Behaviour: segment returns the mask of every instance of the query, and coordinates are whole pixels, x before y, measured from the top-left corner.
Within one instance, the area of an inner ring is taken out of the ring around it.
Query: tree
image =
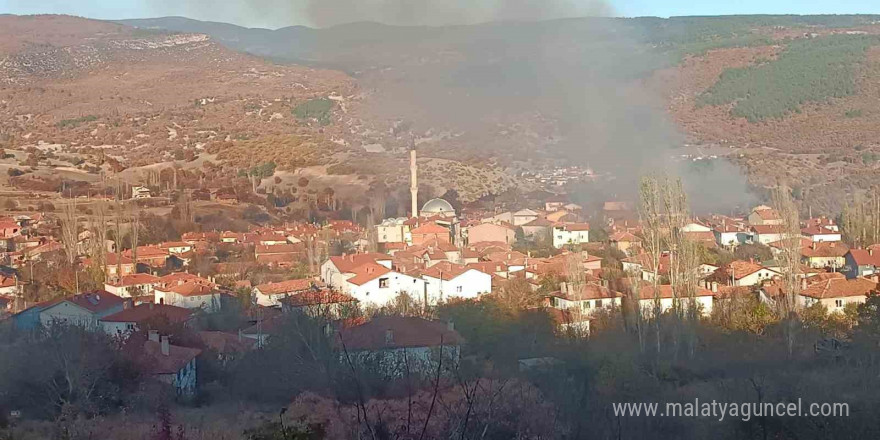
[[[773,195],[773,204],[782,221],[781,227],[783,236],[781,251],[777,255],[782,270],[782,296],[777,302],[778,312],[784,321],[784,329],[789,357],[793,356],[796,336],[800,324],[797,309],[797,298],[800,291],[801,262],[800,257],[800,224],[797,207],[787,186],[780,185],[775,188]]]
[[[78,220],[76,210],[76,199],[72,199],[62,205],[62,211],[60,216],[61,228],[61,238],[68,264],[72,266],[78,255]]]

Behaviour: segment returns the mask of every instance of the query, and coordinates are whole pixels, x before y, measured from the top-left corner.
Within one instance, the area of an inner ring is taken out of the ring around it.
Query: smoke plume
[[[151,0],[145,4],[156,16],[180,15],[199,19],[234,23],[246,26],[277,28],[298,24],[325,27],[348,23],[367,21],[393,25],[410,26],[425,25],[429,26],[462,25],[496,21],[540,20],[545,19],[591,16],[609,16],[614,13],[611,7],[605,0],[255,0],[235,1],[195,0]]]

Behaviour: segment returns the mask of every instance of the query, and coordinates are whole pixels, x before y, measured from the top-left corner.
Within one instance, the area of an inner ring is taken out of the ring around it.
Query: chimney
[[[387,345],[391,345],[394,343],[393,330],[389,329],[386,329],[385,334],[385,344]]]
[[[560,291],[562,294],[566,294],[567,292],[567,283],[565,282],[561,282],[560,285]]]
[[[718,283],[714,281],[711,284],[711,290],[713,293],[717,293],[718,291]]]
[[[123,310],[126,310],[132,308],[133,304],[133,300],[131,299],[125,299],[123,303]]]
[[[170,354],[170,348],[169,337],[167,336],[162,336],[160,339],[161,352],[163,356],[169,356]]]
[[[160,340],[159,335],[157,330],[149,330],[148,335],[148,340],[154,342],[159,342]]]
[[[868,250],[869,256],[873,256],[873,248],[869,247]]]
[[[804,277],[803,279],[802,277],[801,288],[802,290],[806,290],[808,286],[808,282],[806,277]]]
[[[451,320],[447,322],[447,330],[451,332],[455,331],[455,328],[454,321]]]

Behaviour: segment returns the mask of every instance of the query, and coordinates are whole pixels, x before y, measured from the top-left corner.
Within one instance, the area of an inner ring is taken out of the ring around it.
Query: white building
[[[149,189],[145,187],[139,186],[135,186],[131,188],[132,195],[131,199],[144,199],[151,198],[151,193]]]
[[[659,295],[655,295],[653,286],[649,284],[644,284],[639,287],[638,295],[640,308],[644,314],[649,315],[654,313],[659,296],[659,308],[661,313],[665,313],[671,309],[675,303],[676,299],[671,285],[658,285]],[[708,289],[702,288],[698,288],[693,297],[677,298],[681,307],[688,308],[694,303],[703,316],[707,316],[711,314],[714,303],[714,293]]]
[[[461,265],[448,263],[439,263],[430,268],[422,274],[429,303],[434,304],[453,298],[474,299],[485,293],[490,293],[492,289],[492,277],[487,273]]]
[[[558,249],[568,245],[575,245],[584,244],[589,242],[589,234],[590,226],[586,223],[569,223],[558,225],[553,227],[552,232],[553,246]]]
[[[153,295],[155,286],[159,283],[160,278],[149,274],[131,274],[123,277],[119,280],[104,284],[105,290],[118,296],[125,298]]]

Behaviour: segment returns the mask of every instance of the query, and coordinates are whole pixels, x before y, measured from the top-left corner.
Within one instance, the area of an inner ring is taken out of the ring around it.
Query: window
[[[134,329],[134,324],[132,323],[126,323],[126,329],[129,331],[133,331]]]
[[[461,286],[457,286],[456,288],[456,292],[458,293],[462,293],[463,289],[463,287]]]
[[[389,286],[389,279],[387,278],[380,278],[379,281],[379,288],[388,288]]]
[[[844,306],[844,301],[841,299],[837,299],[839,300],[835,300],[835,306],[839,308]]]
[[[592,302],[590,301],[584,301],[582,304],[582,308],[585,310],[591,309],[592,307]]]
[[[596,307],[599,308],[603,306],[603,300],[599,299],[597,299],[596,302]]]

